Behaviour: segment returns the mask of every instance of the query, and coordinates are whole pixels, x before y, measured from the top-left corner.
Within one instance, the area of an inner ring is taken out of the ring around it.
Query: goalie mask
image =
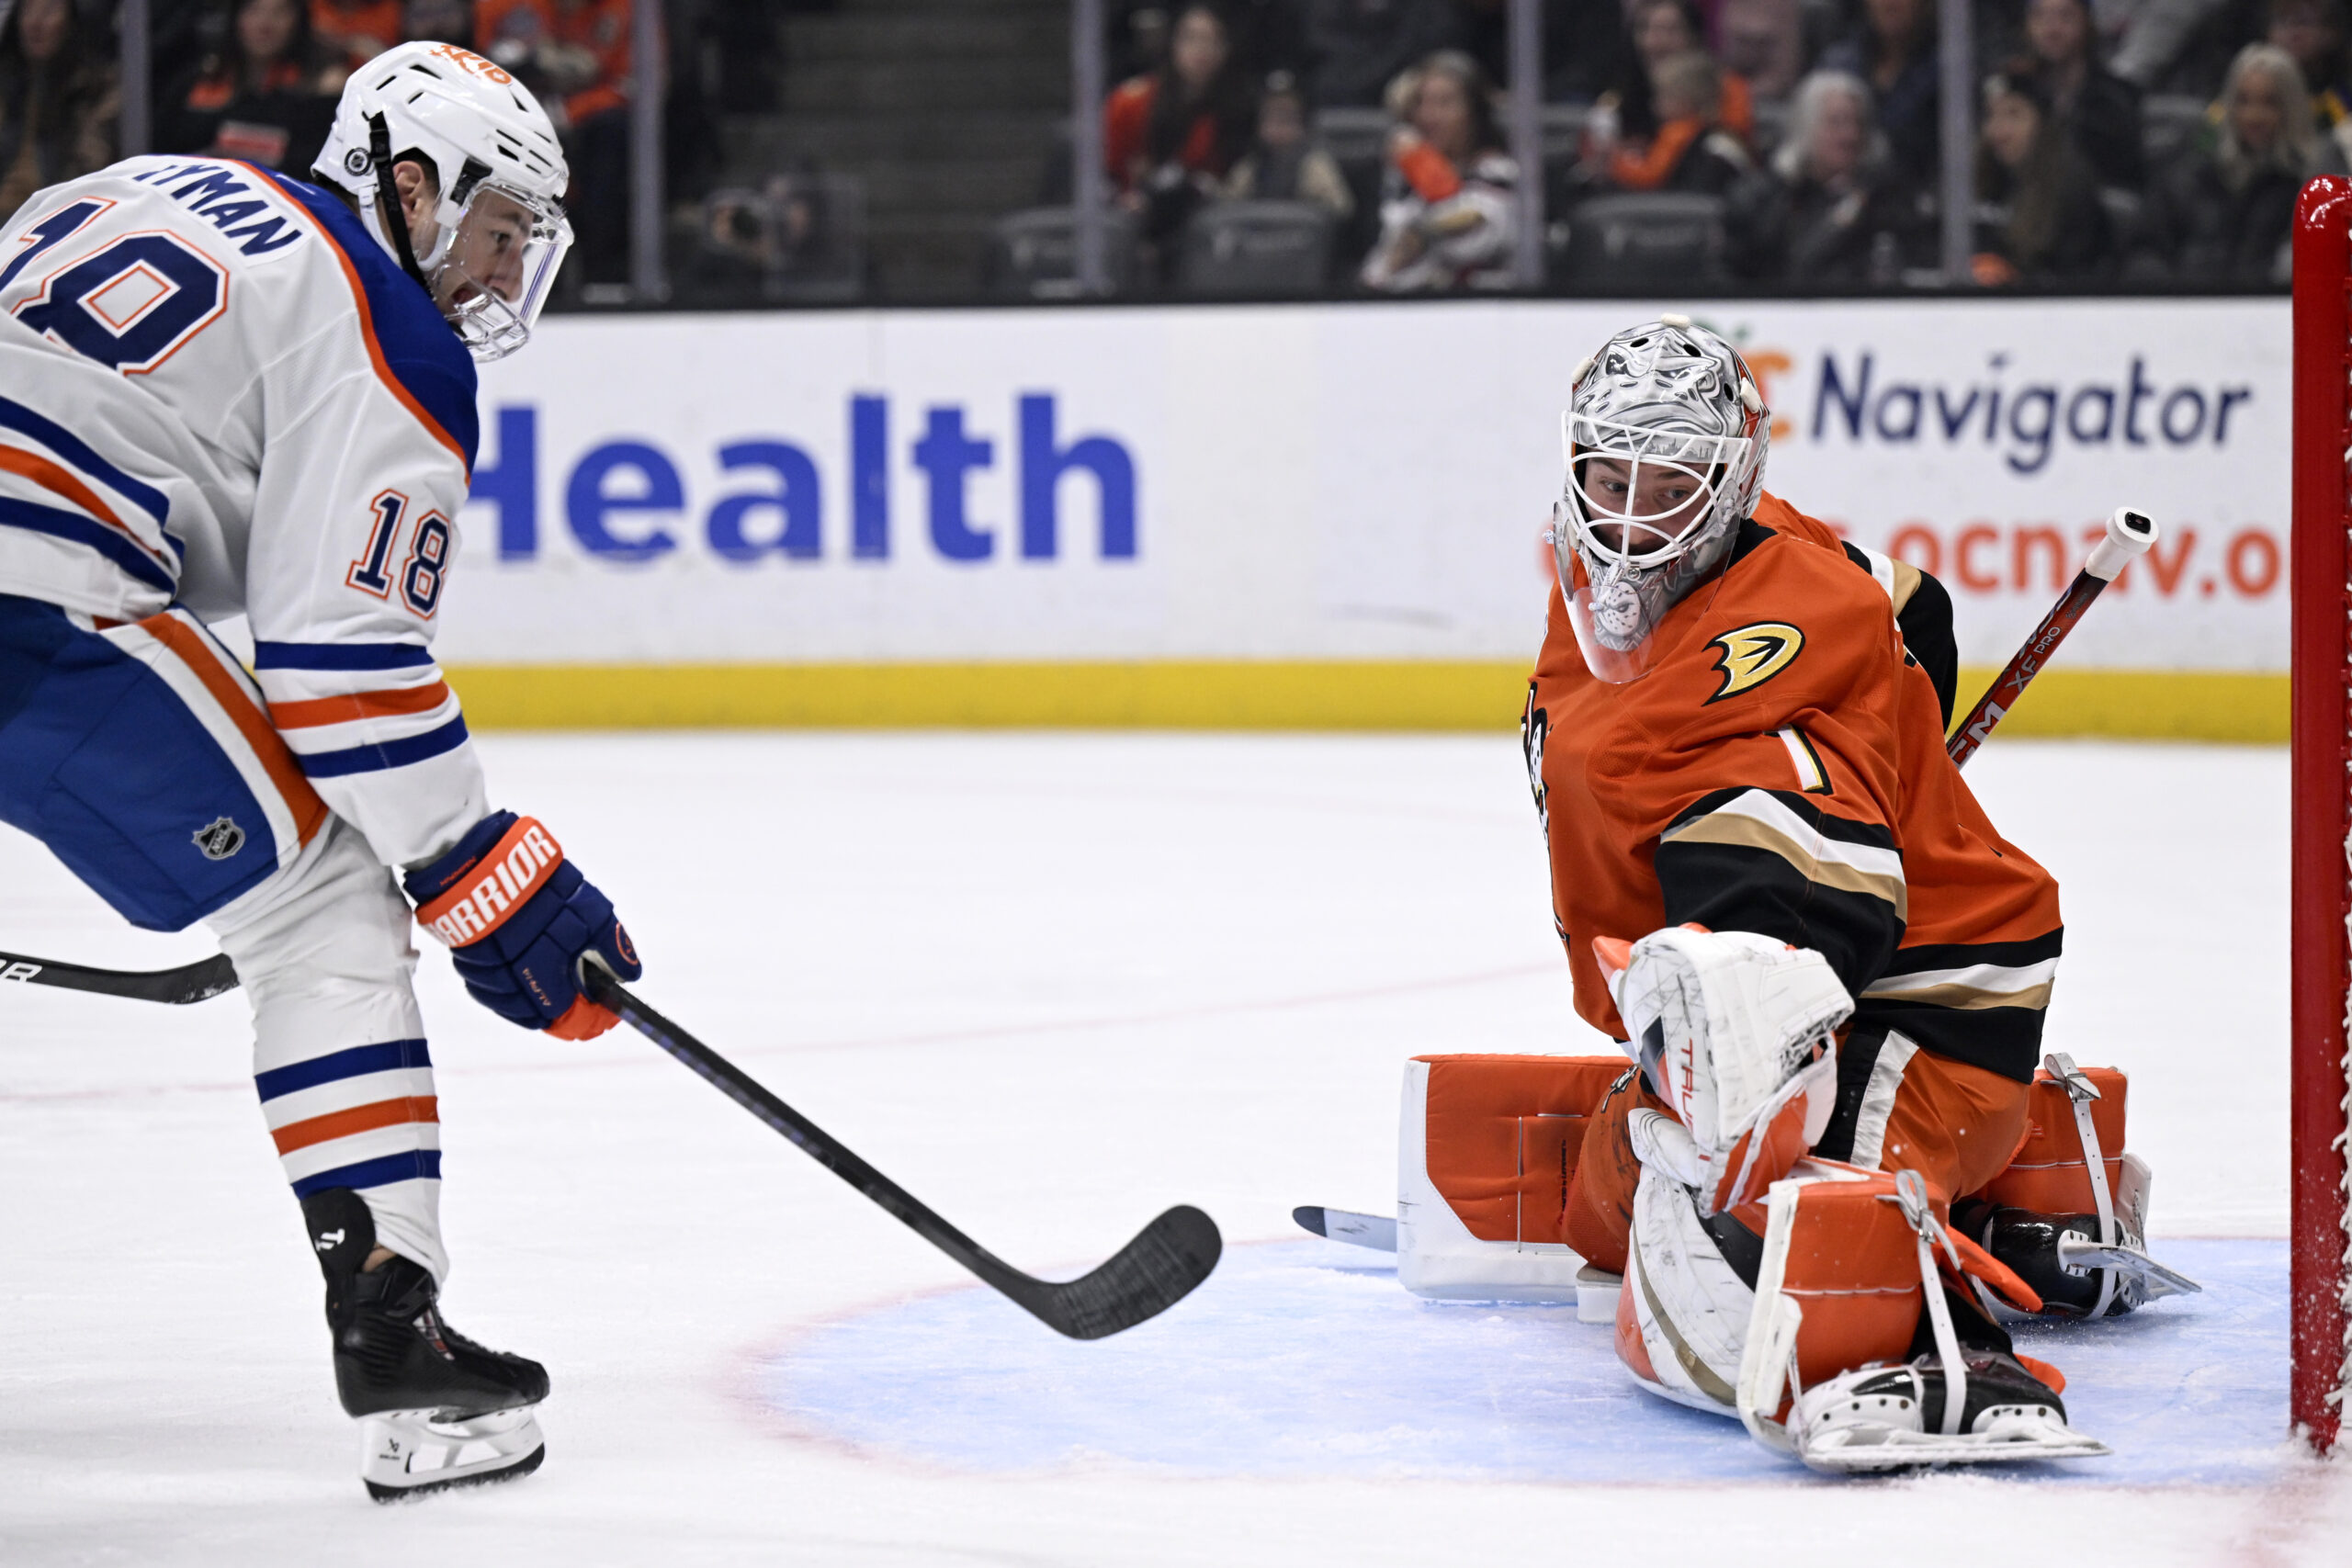
[[[500,359],[526,343],[573,236],[560,201],[570,175],[552,126],[533,96],[502,67],[454,44],[413,41],[380,54],[351,76],[312,175],[353,198],[368,231],[430,294],[476,360]],[[402,161],[420,164],[432,179],[432,236],[420,252],[407,224],[386,219],[401,211],[393,170]]]
[[[1623,684],[1646,673],[1658,657],[1654,636],[1668,612],[1719,566],[1759,495],[1770,416],[1745,361],[1717,334],[1676,315],[1616,333],[1577,372],[1562,428],[1566,475],[1549,534],[1568,616],[1587,667],[1601,682]]]

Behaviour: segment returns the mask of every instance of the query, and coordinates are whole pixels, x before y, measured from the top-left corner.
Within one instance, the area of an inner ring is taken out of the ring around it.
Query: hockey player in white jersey
[[[640,966],[609,901],[582,878],[542,824],[492,807],[462,716],[431,654],[477,442],[474,363],[523,346],[570,243],[564,162],[547,116],[503,69],[453,45],[415,43],[388,51],[350,78],[311,185],[217,158],[140,157],[35,195],[0,235],[0,819],[31,833],[135,925],[170,931],[204,920],[235,963],[255,1018],[254,1077],[265,1116],[324,1272],[337,1393],[363,1427],[363,1479],[378,1499],[529,1472],[544,1452],[534,1409],[548,1391],[542,1367],[463,1339],[438,1314],[440,1134],[426,1035],[410,985],[418,922],[448,945],[471,995],[514,1023],[580,1040],[616,1021],[578,988],[583,960],[635,979]],[[206,623],[244,614],[255,642],[253,675],[216,642]]]

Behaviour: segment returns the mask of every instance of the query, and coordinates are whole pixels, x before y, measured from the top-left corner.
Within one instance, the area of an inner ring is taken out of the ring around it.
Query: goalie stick
[[[1956,766],[1964,766],[2109,581],[2157,540],[2158,527],[2150,514],[2133,508],[2119,507],[2106,523],[2106,533],[2064,594],[1948,739],[1948,750]]]
[[[1209,1276],[1221,1255],[1221,1237],[1213,1219],[1197,1208],[1182,1204],[1163,1213],[1111,1258],[1077,1280],[1049,1281],[1026,1275],[1001,1260],[754,1080],[637,998],[608,973],[593,964],[583,964],[583,977],[591,997],[990,1286],[1056,1331],[1080,1340],[1101,1338],[1145,1321],[1168,1309]]]
[[[1397,1251],[1397,1226],[1396,1218],[1305,1204],[1292,1210],[1294,1221],[1308,1232],[1326,1238],[1389,1253]]]

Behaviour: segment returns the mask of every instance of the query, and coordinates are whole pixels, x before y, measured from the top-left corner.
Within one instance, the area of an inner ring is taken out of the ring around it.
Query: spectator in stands
[[[2290,56],[2274,44],[2248,44],[2233,60],[2224,82],[2221,130],[2211,146],[2191,147],[2154,179],[2143,218],[2140,253],[2134,259],[2133,276],[2204,283],[2284,283],[2289,279],[2290,241],[2298,190],[2309,177],[2340,165],[2314,124],[2311,97]]]
[[[1180,10],[1172,28],[1167,61],[1159,73],[1123,83],[1105,103],[1105,161],[1124,205],[1139,215],[1138,238],[1154,260],[1202,200],[1212,196],[1250,141],[1255,124],[1248,79],[1236,59],[1221,11],[1215,6],[1195,0]]]
[[[2252,27],[2239,18],[2247,0],[2139,0],[2122,9],[2123,18],[2109,62],[2112,72],[2147,92],[2211,93],[2218,75],[2218,62],[2207,62],[2217,48],[2222,51],[2245,38]]]
[[[2267,41],[2280,48],[2293,60],[2311,95],[2314,117],[2321,132],[2334,139],[2340,152],[2352,154],[2352,61],[2347,61],[2346,21],[2343,0],[2272,0],[2267,12]]]
[[[1311,0],[1306,25],[1306,47],[1314,61],[1315,100],[1328,107],[1370,107],[1383,104],[1385,92],[1413,62],[1457,43],[1457,24],[1453,0]]]
[[[573,180],[570,204],[580,255],[579,269],[587,284],[616,285],[627,276],[629,231],[629,106],[632,89],[631,0],[481,0],[476,12],[477,48],[531,85],[562,140]]]
[[[1607,113],[1599,117],[1602,141],[1613,135],[1641,145],[1656,136],[1665,118],[1655,104],[1655,77],[1660,64],[1672,58],[1705,51],[1703,21],[1695,0],[1632,0],[1625,12],[1625,72],[1611,94],[1602,96],[1600,105],[1614,109],[1614,126]],[[1747,83],[1735,73],[1722,73],[1719,115],[1722,125],[1744,141],[1754,130],[1753,99]]]
[[[2088,0],[2030,0],[2025,15],[2025,34],[2037,78],[2056,118],[2073,139],[2101,184],[2137,191],[2144,178],[2139,90],[2101,67],[2094,51],[2094,22]]]
[[[1213,4],[1186,5],[1176,19],[1165,62],[1157,72],[1123,82],[1110,96],[1103,113],[1106,169],[1129,204],[1140,208],[1154,187],[1186,184],[1194,178],[1221,179],[1248,145],[1254,128],[1247,80],[1234,56],[1222,13]]]
[[[19,0],[0,30],[0,222],[40,188],[94,171],[114,161],[119,99],[116,70],[103,39],[85,41],[88,27],[69,0]]]
[[[370,59],[408,38],[401,0],[308,0],[311,28],[322,52],[340,61],[346,71],[355,70]]]
[[[1587,153],[1600,186],[1618,191],[1672,191],[1723,195],[1753,173],[1755,165],[1743,141],[1724,126],[1723,74],[1708,54],[1693,50],[1665,56],[1651,67],[1651,97],[1657,121],[1655,134],[1645,140],[1611,144],[1601,134],[1588,138]]]
[[[1434,292],[1506,285],[1516,231],[1516,164],[1505,151],[1496,120],[1491,85],[1475,62],[1458,51],[1442,51],[1398,78],[1390,92],[1390,110],[1399,122],[1390,136],[1379,236],[1360,275],[1365,287],[1384,292]]]
[[[1770,173],[1735,190],[1727,223],[1736,272],[1753,280],[1886,288],[1900,283],[1904,268],[1931,259],[1934,224],[1933,200],[1890,176],[1884,141],[1875,125],[1867,85],[1849,73],[1824,71],[1807,75],[1796,91],[1787,136],[1772,156]]]
[[[1871,88],[1894,167],[1915,181],[1934,180],[1939,155],[1939,72],[1932,0],[1864,0],[1861,28],[1824,51],[1818,65],[1859,76]]]
[[[1805,66],[1804,6],[1801,0],[1720,0],[1715,15],[1716,47],[1713,51],[1728,80],[1742,78],[1756,96],[1776,102],[1787,99],[1796,87]]]
[[[158,150],[232,157],[298,174],[306,173],[329,130],[345,72],[339,60],[319,47],[312,35],[310,13],[298,0],[231,0],[223,39],[167,95],[157,130]]]
[[[1259,98],[1257,138],[1223,184],[1219,193],[1226,198],[1309,202],[1328,209],[1336,223],[1344,224],[1355,210],[1355,198],[1337,162],[1329,152],[1311,139],[1304,97],[1292,73],[1279,71],[1269,77]]]
[[[1975,183],[1978,200],[1976,253],[1971,265],[1977,283],[2002,288],[2020,282],[2082,282],[2111,271],[2118,247],[2094,175],[2059,122],[2029,61],[1987,76],[1984,86]]]

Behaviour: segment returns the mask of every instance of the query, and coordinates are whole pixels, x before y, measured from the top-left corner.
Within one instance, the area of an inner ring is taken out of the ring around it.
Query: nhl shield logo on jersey
[[[1741,626],[1711,640],[1721,650],[1716,667],[1724,676],[1722,687],[1706,701],[1711,704],[1761,685],[1791,664],[1804,648],[1804,635],[1792,625],[1768,622]]]
[[[246,843],[246,832],[225,815],[192,833],[192,840],[208,860],[215,862],[224,861],[237,854]]]

